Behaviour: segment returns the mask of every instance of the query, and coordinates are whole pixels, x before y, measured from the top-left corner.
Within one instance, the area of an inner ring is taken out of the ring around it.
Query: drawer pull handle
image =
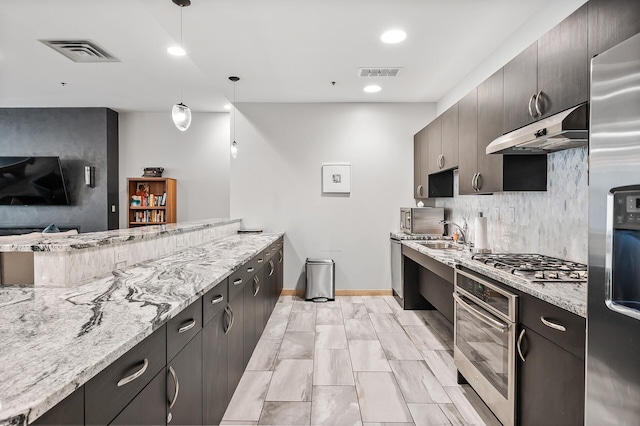
[[[211,300],[211,304],[216,304],[222,302],[224,300],[224,296],[222,295],[218,295]]]
[[[526,331],[525,329],[522,329],[517,341],[517,350],[522,362],[525,362],[525,358],[523,355],[521,348],[521,343]]]
[[[135,380],[144,374],[148,367],[149,363],[148,359],[146,358],[145,357],[142,367],[137,371],[131,375],[121,379],[122,380],[118,381],[117,386],[120,387],[125,385]]]
[[[533,93],[530,98],[529,100],[528,107],[528,111],[531,118],[534,119],[538,116],[533,112],[532,107],[532,103],[536,97],[536,93]]]
[[[261,259],[260,257],[257,261],[258,263],[262,263],[263,261],[262,257]]]
[[[240,278],[236,279],[235,279],[233,283],[233,284],[237,286],[238,285],[242,284],[243,280]]]
[[[260,290],[260,281],[258,277],[259,276],[254,276],[253,281],[254,279],[254,289],[253,296],[256,297]]]
[[[169,410],[171,410],[175,404],[177,400],[179,392],[179,382],[176,374],[175,371],[172,366],[169,366],[169,372],[175,384],[175,390],[173,398],[170,401]]]
[[[566,332],[566,328],[563,326],[559,324],[552,322],[548,320],[543,316],[541,316],[540,319],[543,324],[551,328],[562,332]]]
[[[225,329],[224,330],[224,334],[228,334],[233,325],[234,319],[234,315],[232,309],[227,305],[224,310],[227,317],[229,319]]]
[[[535,108],[537,115],[537,117],[541,117],[543,114],[540,105],[540,99],[543,93],[541,89],[536,95],[535,100]]]
[[[189,323],[179,328],[178,333],[183,333],[191,329],[196,325],[196,321],[195,319],[191,319]]]
[[[248,269],[247,267],[247,272],[250,273],[254,271],[254,268],[253,267],[249,267]]]

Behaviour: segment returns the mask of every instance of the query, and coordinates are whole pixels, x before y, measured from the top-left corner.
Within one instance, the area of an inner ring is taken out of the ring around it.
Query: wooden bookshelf
[[[128,178],[128,217],[129,227],[145,226],[150,225],[160,225],[170,223],[176,223],[177,219],[177,208],[176,197],[177,183],[175,179],[169,178],[149,178],[142,177],[138,178]],[[140,188],[142,185],[144,189]]]

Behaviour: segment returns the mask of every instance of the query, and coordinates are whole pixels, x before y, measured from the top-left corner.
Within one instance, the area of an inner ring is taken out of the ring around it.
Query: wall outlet
[[[124,262],[125,266],[128,262],[129,258],[128,248],[116,248],[115,251],[114,258],[114,262],[116,265],[123,264]]]
[[[512,224],[514,224],[516,215],[515,209],[514,207],[510,207],[508,211],[507,222],[507,223]]]
[[[494,222],[498,222],[500,219],[500,209],[497,207],[495,207],[492,212],[491,220]]]

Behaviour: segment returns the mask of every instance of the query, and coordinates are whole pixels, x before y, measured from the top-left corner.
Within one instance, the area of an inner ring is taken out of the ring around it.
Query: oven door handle
[[[509,325],[496,320],[493,318],[473,308],[462,299],[457,293],[453,293],[453,297],[458,304],[467,311],[475,317],[489,326],[502,332],[508,331]]]

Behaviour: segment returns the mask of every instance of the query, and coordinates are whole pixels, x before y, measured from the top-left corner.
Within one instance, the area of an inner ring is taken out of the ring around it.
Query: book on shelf
[[[165,206],[166,204],[166,192],[163,192],[162,197],[161,195],[161,200],[160,204],[161,206]]]

